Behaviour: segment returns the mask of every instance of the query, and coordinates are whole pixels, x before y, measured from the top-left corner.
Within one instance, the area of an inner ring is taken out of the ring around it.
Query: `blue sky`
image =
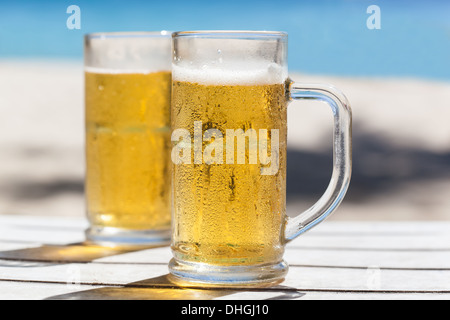
[[[368,76],[408,76],[450,80],[450,1],[438,0],[421,1],[391,0],[366,0],[254,1],[178,1],[138,1],[134,0],[80,1],[21,0],[17,1],[0,1],[0,58],[39,58],[82,59],[83,35],[90,32],[154,30],[194,30],[217,29],[273,30],[289,32],[289,66],[291,70],[325,74]],[[65,22],[69,16],[66,12],[67,7],[74,4],[81,8],[81,30],[68,30]],[[368,18],[367,7],[374,4],[381,9],[381,30],[369,30],[365,24]]]

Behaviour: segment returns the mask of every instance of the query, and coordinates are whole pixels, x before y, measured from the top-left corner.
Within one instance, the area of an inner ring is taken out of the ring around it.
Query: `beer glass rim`
[[[286,39],[288,35],[287,32],[279,31],[264,31],[242,30],[197,30],[193,31],[178,31],[172,33],[172,38],[190,37],[193,38],[218,39],[244,39],[248,40],[275,39]]]
[[[173,32],[165,30],[160,31],[130,31],[108,32],[99,32],[89,33],[84,35],[85,39],[102,39],[125,38],[170,38]]]

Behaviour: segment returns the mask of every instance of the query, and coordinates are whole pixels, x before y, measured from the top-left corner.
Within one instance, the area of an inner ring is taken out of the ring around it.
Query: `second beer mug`
[[[87,211],[90,227],[86,232],[88,242],[112,246],[142,246],[169,244],[170,240],[171,196],[170,169],[170,140],[171,34],[166,32],[139,32],[137,33],[105,33],[89,34],[85,38],[86,159],[86,191]]]
[[[345,97],[334,88],[324,85],[306,85],[293,83],[287,76],[287,34],[277,32],[206,32],[181,32],[173,34],[172,140],[173,181],[172,260],[169,266],[171,274],[177,279],[209,284],[259,284],[283,279],[289,269],[283,258],[285,244],[322,221],[340,204],[347,190],[351,173],[351,112]],[[290,99],[314,99],[327,102],[334,113],[334,168],[328,189],[313,207],[294,218],[288,218],[286,212],[287,104]]]

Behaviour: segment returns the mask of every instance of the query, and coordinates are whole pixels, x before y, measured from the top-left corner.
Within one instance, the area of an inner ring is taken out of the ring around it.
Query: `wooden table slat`
[[[89,247],[81,244],[84,239],[85,219],[67,219],[61,218],[0,216],[0,289],[0,299],[18,298],[29,299],[64,299],[68,298],[105,299],[123,298],[174,299],[373,299],[450,299],[450,237],[447,232],[450,228],[450,223],[424,222],[327,222],[287,245],[285,258],[290,265],[290,270],[284,282],[275,287],[252,290],[240,288],[209,290],[176,288],[167,278],[167,264],[171,257],[170,249],[165,247],[127,252],[113,249]]]

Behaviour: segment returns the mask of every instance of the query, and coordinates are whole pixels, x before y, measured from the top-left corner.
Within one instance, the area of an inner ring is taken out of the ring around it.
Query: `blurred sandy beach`
[[[392,78],[350,78],[299,74],[293,73],[290,78],[300,82],[333,84],[345,93],[353,108],[353,173],[351,185],[344,202],[331,219],[374,220],[450,220],[450,107],[450,83],[414,79]],[[58,216],[84,216],[84,128],[83,69],[82,62],[17,60],[1,60],[0,65],[0,176],[0,214]],[[324,191],[328,183],[332,164],[331,148],[332,120],[331,112],[325,104],[310,102],[292,102],[289,109],[288,194],[288,212],[293,215],[312,205]]]

